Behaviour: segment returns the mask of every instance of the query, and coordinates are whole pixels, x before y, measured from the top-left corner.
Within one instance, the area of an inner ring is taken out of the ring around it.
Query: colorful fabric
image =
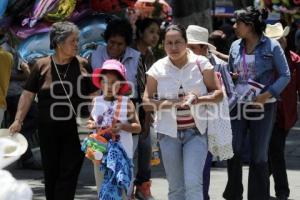
[[[35,26],[38,20],[39,20],[58,3],[58,1],[56,0],[36,0],[36,1],[32,15],[32,17],[26,18],[22,21],[22,26],[29,25],[29,27],[31,27]]]
[[[133,167],[132,160],[128,158],[128,157],[122,145],[118,142],[109,141],[108,145],[108,149],[107,154],[104,155],[100,169],[104,171],[104,179],[100,189],[99,196],[99,200],[122,200],[122,193],[125,189],[126,194],[129,189],[130,189],[132,177],[132,171]]]
[[[60,0],[58,6],[56,6],[56,8],[47,13],[46,14],[46,18],[48,21],[55,22],[64,20],[70,16],[73,12],[76,6],[77,1],[75,0]]]
[[[8,4],[8,0],[1,0],[0,3],[0,20],[2,18],[6,10]]]

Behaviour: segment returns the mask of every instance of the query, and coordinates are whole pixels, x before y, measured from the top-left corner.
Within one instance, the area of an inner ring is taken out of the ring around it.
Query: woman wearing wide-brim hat
[[[91,70],[88,67],[86,60],[76,55],[78,50],[78,40],[79,30],[75,24],[68,22],[59,22],[53,24],[50,33],[50,48],[55,50],[54,55],[38,59],[26,83],[18,104],[18,108],[15,120],[9,129],[12,133],[19,132],[23,121],[34,98],[37,94],[38,100],[38,129],[45,182],[45,193],[48,200],[56,199],[70,200],[74,199],[78,175],[80,171],[84,156],[80,148],[80,141],[78,135],[76,120],[76,115],[81,115],[77,108],[87,99],[89,94],[98,90],[94,87],[88,75]]]

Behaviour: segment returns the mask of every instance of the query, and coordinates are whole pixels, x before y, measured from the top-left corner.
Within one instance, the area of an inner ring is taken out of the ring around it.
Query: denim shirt
[[[274,98],[279,98],[280,94],[287,85],[290,79],[290,73],[287,61],[283,50],[278,42],[263,35],[258,43],[255,48],[254,54],[255,58],[255,72],[256,72],[254,80],[255,81],[262,84],[266,86],[266,91],[270,92]],[[238,67],[243,61],[243,50],[245,46],[244,40],[240,39],[232,43],[229,54],[229,63],[230,71],[237,72]],[[275,78],[275,74],[279,76],[276,80]]]

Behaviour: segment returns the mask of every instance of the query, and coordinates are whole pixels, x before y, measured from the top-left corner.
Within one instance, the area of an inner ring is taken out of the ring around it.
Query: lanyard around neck
[[[248,67],[246,61],[246,49],[244,46],[242,54],[242,59],[243,61],[242,62],[244,74],[243,74],[245,81],[247,76],[248,71]]]

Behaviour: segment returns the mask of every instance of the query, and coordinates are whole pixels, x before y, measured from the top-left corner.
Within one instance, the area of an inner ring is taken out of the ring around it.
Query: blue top
[[[251,79],[266,86],[267,87],[266,91],[269,91],[273,97],[278,98],[280,94],[289,82],[290,78],[290,73],[287,61],[283,50],[278,42],[263,35],[258,43],[255,48],[254,54],[255,58],[254,69],[254,74],[252,73]],[[243,57],[245,45],[245,42],[242,38],[233,42],[230,49],[229,56],[229,63],[230,71],[237,72],[239,67],[245,63]]]

